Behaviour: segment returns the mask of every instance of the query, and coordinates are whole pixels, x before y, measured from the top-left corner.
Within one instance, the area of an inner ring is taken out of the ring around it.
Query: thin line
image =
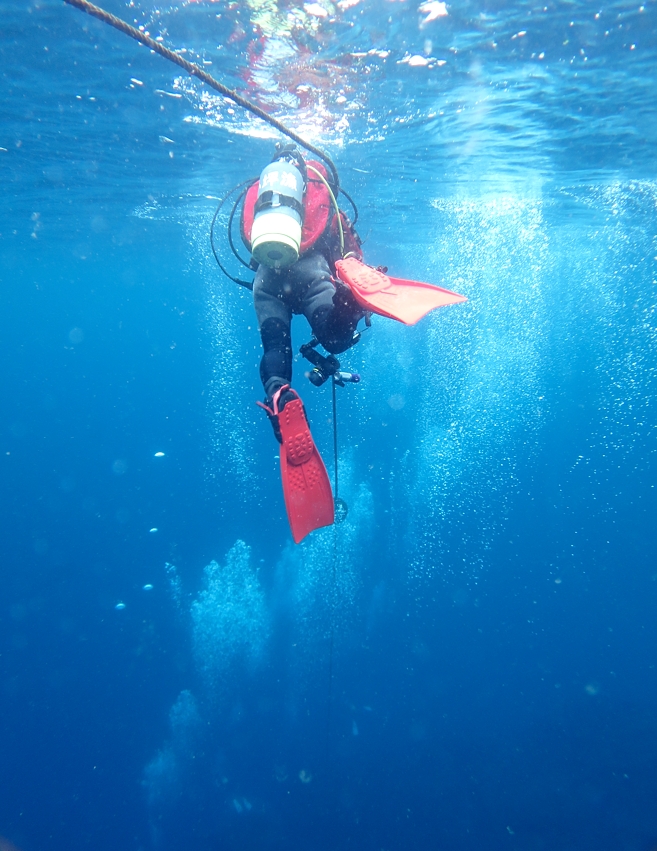
[[[334,378],[332,380],[332,397],[333,419],[334,465],[334,501],[337,502],[338,496],[338,447],[337,424],[336,386]]]

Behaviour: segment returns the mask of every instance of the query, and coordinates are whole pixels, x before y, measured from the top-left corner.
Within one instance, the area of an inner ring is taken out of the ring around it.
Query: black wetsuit
[[[261,379],[268,398],[272,396],[280,386],[291,383],[292,373],[291,320],[293,314],[304,314],[317,340],[330,353],[337,354],[346,350],[354,343],[354,333],[359,320],[364,314],[345,285],[333,281],[328,260],[320,249],[306,254],[288,269],[278,272],[263,265],[258,268],[253,287],[254,303],[264,351],[260,366]]]

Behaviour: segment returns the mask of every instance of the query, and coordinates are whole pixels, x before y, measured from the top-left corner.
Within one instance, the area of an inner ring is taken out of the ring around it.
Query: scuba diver
[[[308,377],[317,387],[331,377],[335,383],[359,380],[359,376],[341,372],[336,356],[359,341],[358,321],[375,313],[412,325],[433,308],[466,300],[460,295],[428,284],[388,277],[386,267],[373,268],[364,264],[360,239],[347,215],[338,207],[338,173],[315,160],[305,160],[294,143],[278,144],[274,157],[245,192],[241,216],[241,238],[251,254],[251,268],[256,270],[252,290],[263,350],[259,373],[267,398],[258,404],[265,409],[280,445],[280,463],[286,510],[296,544],[312,530],[334,523],[334,499],[326,469],[313,440],[299,394],[292,387],[291,315],[304,314],[310,325],[314,336],[300,351],[314,366]],[[318,344],[329,353],[326,357],[315,350]]]
[[[229,279],[252,290],[264,351],[260,371],[267,398],[262,405],[268,413],[280,444],[280,461],[285,503],[293,537],[296,544],[312,530],[334,523],[336,506],[324,464],[315,446],[298,393],[290,387],[292,364],[290,327],[292,314],[305,314],[315,335],[300,351],[314,366],[308,377],[317,385],[332,377],[334,385],[358,378],[339,371],[340,365],[334,355],[350,348],[359,338],[356,328],[361,317],[376,313],[411,325],[437,307],[464,301],[465,297],[432,285],[387,276],[385,267],[372,268],[363,263],[360,242],[351,222],[339,208],[337,198],[340,190],[337,171],[330,158],[255,104],[209,75],[205,70],[114,15],[85,0],[65,1],[135,39],[271,126],[324,161],[329,169],[317,161],[305,160],[294,145],[282,144],[257,180],[250,180],[230,190],[219,203],[210,228],[211,247],[219,266]],[[254,283],[236,278],[224,267],[213,243],[214,225],[225,201],[238,190],[242,190],[228,219],[228,243],[239,262],[257,272]],[[242,199],[241,232],[252,261],[243,261],[234,246],[231,229],[236,209]],[[330,354],[323,356],[315,349],[321,343]]]
[[[334,501],[326,469],[313,441],[299,394],[291,387],[292,368],[291,320],[293,314],[304,314],[313,332],[313,341],[302,348],[302,353],[316,366],[309,377],[318,386],[339,370],[339,362],[332,356],[345,351],[358,341],[357,324],[366,315],[348,286],[336,276],[336,262],[348,256],[362,259],[361,242],[351,222],[337,204],[338,187],[323,164],[314,160],[305,161],[295,144],[279,144],[270,164],[262,171],[258,182],[247,189],[242,210],[241,234],[257,269],[253,285],[254,305],[263,347],[260,374],[266,397],[262,406],[270,418],[276,439],[281,443],[280,456],[285,503],[294,539],[298,543],[310,530],[334,523]],[[330,354],[327,358],[314,350],[319,344]]]
[[[291,319],[293,314],[303,314],[309,322],[316,342],[332,355],[344,352],[358,341],[357,324],[366,315],[348,286],[336,278],[335,261],[351,256],[362,259],[361,242],[353,226],[344,212],[332,208],[338,188],[331,186],[326,168],[316,160],[306,163],[293,143],[279,147],[271,163],[263,172],[258,183],[247,192],[242,213],[242,236],[258,266],[253,286],[254,304],[264,351],[260,366],[260,376],[267,397],[266,406],[271,411],[275,396],[279,413],[298,394],[290,388],[292,374]],[[276,417],[271,417],[275,434],[280,443],[281,437]]]

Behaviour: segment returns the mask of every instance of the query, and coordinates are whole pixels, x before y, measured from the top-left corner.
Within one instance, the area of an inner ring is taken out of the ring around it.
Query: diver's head
[[[272,157],[271,164],[281,160],[285,161],[293,165],[298,169],[302,176],[305,188],[307,181],[307,171],[305,161],[297,145],[292,142],[281,141],[276,143],[274,156]]]
[[[271,162],[288,157],[295,159],[302,156],[297,146],[294,142],[281,140],[275,144],[275,152]]]

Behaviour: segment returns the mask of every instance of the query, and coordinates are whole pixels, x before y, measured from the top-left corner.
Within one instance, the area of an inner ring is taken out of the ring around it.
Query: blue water
[[[424,848],[452,851],[652,851],[657,845],[657,569],[655,558],[657,191],[657,4],[585,2],[420,4],[415,0],[200,2],[158,7],[112,0],[107,7],[184,54],[328,151],[356,202],[367,261],[465,293],[468,303],[437,311],[410,329],[379,317],[341,363],[362,375],[361,384],[338,389],[340,494],[351,507],[346,522],[293,545],[287,525],[271,428],[258,408],[260,344],[249,293],[221,277],[207,235],[218,197],[267,163],[277,134],[134,42],[62,3],[0,0],[0,146],[1,370],[0,835],[22,851],[130,850],[383,851]],[[297,361],[294,376],[328,467],[333,465],[330,387],[312,388]],[[294,346],[308,340],[307,325],[297,320]]]

